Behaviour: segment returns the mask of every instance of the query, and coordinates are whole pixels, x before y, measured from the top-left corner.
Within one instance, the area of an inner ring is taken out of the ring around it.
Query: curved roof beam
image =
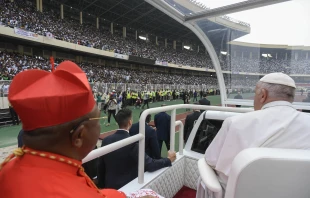
[[[247,0],[249,1],[244,1],[242,2],[229,5],[200,12],[196,13],[194,13],[191,15],[185,16],[185,20],[186,22],[193,21],[201,19],[206,18],[221,16],[233,13],[244,11],[261,7],[267,6],[284,2],[291,1],[289,0]]]

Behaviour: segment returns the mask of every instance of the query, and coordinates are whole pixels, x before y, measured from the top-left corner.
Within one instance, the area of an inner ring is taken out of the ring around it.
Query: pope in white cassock
[[[223,189],[224,193],[229,176],[232,163],[237,154],[246,148],[261,147],[276,148],[299,149],[310,150],[310,116],[304,113],[298,111],[291,105],[294,100],[296,86],[294,80],[287,75],[282,73],[271,73],[260,79],[256,86],[254,102],[254,112],[246,113],[225,119],[221,128],[216,136],[206,151],[205,156],[206,161],[216,172]],[[214,194],[209,190],[204,188],[200,178],[198,184],[198,188],[196,198],[209,197],[214,197]]]

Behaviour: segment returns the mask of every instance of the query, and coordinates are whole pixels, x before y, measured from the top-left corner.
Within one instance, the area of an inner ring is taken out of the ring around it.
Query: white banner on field
[[[127,60],[129,59],[129,56],[127,55],[122,54],[114,53],[114,57],[117,58]]]
[[[31,38],[36,39],[38,39],[38,34],[36,34],[32,32],[28,31],[15,27],[14,29],[14,33],[19,35],[22,36]]]

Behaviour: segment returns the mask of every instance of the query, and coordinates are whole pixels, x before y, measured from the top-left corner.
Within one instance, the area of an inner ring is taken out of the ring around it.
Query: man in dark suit
[[[17,138],[18,140],[18,147],[21,148],[24,146],[23,140],[23,136],[24,132],[22,128],[19,133]]]
[[[184,137],[183,138],[185,143],[186,143],[189,136],[194,125],[195,125],[196,121],[199,117],[201,114],[200,110],[198,109],[194,109],[192,114],[187,115],[185,122],[184,129],[184,135],[183,133]]]
[[[138,150],[139,148],[138,143],[133,143],[103,156],[99,158],[98,171],[98,188],[107,188],[118,189],[122,187],[134,179],[138,176]],[[119,129],[113,134],[105,138],[102,142],[102,147],[124,139],[130,137],[128,129],[129,130],[132,124],[132,111],[128,109],[121,109],[116,116],[116,121],[118,124],[120,129]],[[171,164],[176,158],[176,153],[174,152],[168,151],[168,158],[157,159],[153,159],[146,155],[145,156],[145,171],[151,172],[166,167],[171,166]]]
[[[243,99],[243,98],[240,92],[238,92],[238,94],[233,98],[236,99]],[[241,105],[236,105],[236,107],[241,107]]]
[[[203,90],[200,90],[200,99],[202,99],[203,95]]]
[[[199,100],[199,104],[202,105],[211,105],[209,100],[207,98],[207,93],[204,93],[203,95],[203,99]],[[201,113],[205,111],[203,110],[201,110]]]
[[[155,115],[154,121],[157,133],[158,142],[160,151],[161,151],[162,147],[162,143],[165,142],[168,151],[170,148],[170,125],[171,117],[166,112],[162,112]],[[166,106],[164,104],[160,106]]]
[[[145,122],[145,151],[147,155],[154,159],[160,159],[161,157],[161,155],[158,143],[156,131],[150,126],[148,124],[151,120],[151,114],[147,115]],[[130,136],[133,136],[139,133],[139,122],[138,122],[134,124],[133,124],[129,131]],[[141,117],[143,110],[140,114]]]

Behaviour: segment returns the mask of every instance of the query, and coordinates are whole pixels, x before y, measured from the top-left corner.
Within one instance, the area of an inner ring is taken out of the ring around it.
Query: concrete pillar
[[[201,51],[200,50],[199,44],[197,47],[197,52]]]
[[[83,24],[83,14],[81,10],[80,13],[80,24]]]
[[[52,56],[55,58],[53,59],[57,58],[56,55],[56,51],[52,51]]]
[[[64,19],[64,10],[63,9],[64,7],[62,3],[60,6],[60,13],[61,19]]]
[[[18,45],[18,53],[20,54],[24,54],[24,47],[22,45]]]
[[[38,11],[43,12],[43,0],[39,0],[40,2],[40,10]]]
[[[156,35],[156,39],[155,42],[157,46],[158,44],[158,37]]]
[[[36,10],[39,11],[40,11],[40,0],[36,0]]]
[[[166,49],[168,44],[167,43],[167,38],[165,38],[165,47]]]
[[[97,17],[96,20],[96,28],[99,29],[99,17]]]
[[[126,29],[127,31],[126,27],[123,27],[123,37],[126,38],[127,33]]]
[[[184,42],[182,42],[182,50],[184,50]]]
[[[110,27],[111,33],[112,35],[114,32],[113,21],[111,24],[111,29]]]
[[[136,29],[135,34],[135,38],[137,41],[138,37],[138,33]]]

